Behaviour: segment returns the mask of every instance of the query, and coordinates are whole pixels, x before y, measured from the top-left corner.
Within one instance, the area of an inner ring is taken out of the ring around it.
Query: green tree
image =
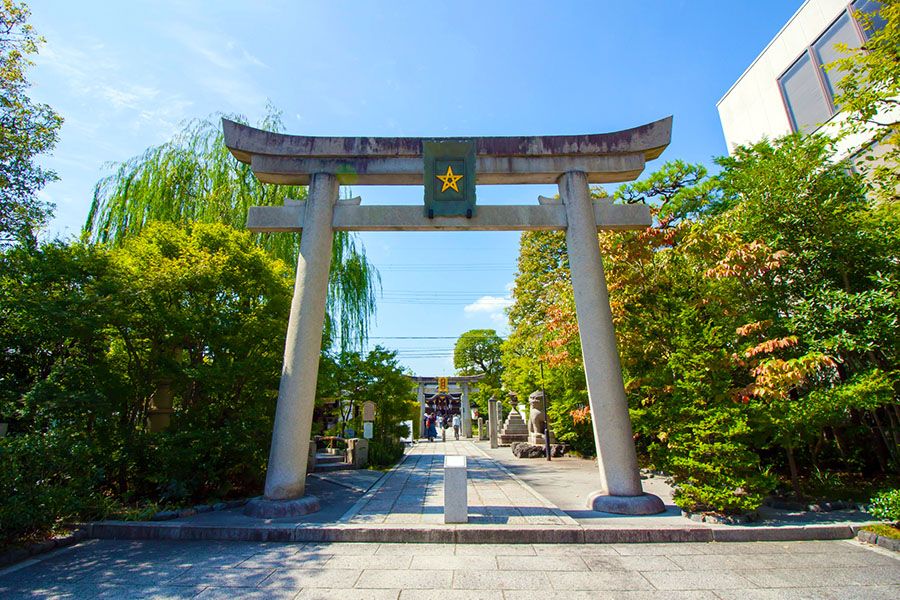
[[[9,436],[0,439],[0,459],[10,467],[9,477],[0,478],[0,538],[46,529],[59,521],[100,517],[120,504],[147,500],[179,503],[256,492],[262,484],[278,387],[286,325],[284,315],[290,304],[290,282],[286,266],[255,245],[250,235],[219,224],[195,224],[188,229],[156,222],[115,250],[93,245],[52,243],[39,248],[15,247],[0,255],[0,415],[10,426]],[[146,426],[149,408],[163,383],[172,390],[174,412],[169,430],[150,434]]]
[[[378,345],[366,354],[350,351],[324,355],[320,368],[320,378],[317,384],[317,399],[320,404],[327,402],[339,406],[342,429],[348,422],[359,435],[363,428],[361,407],[364,402],[371,401],[375,404],[374,434],[370,447],[370,462],[377,466],[387,466],[397,461],[404,454],[400,437],[408,437],[411,433],[405,421],[415,421],[418,417],[418,406],[412,384],[397,360],[397,354]]]
[[[675,502],[684,509],[738,512],[756,509],[773,482],[766,474],[752,436],[749,407],[734,400],[734,383],[747,377],[732,361],[734,331],[754,305],[743,306],[741,299],[758,291],[757,287],[741,287],[755,282],[712,278],[709,272],[728,251],[740,245],[740,238],[705,217],[720,205],[720,195],[702,167],[677,161],[667,164],[644,180],[618,189],[616,199],[647,204],[654,218],[653,226],[643,231],[601,233],[600,243],[606,269],[623,370],[637,446],[644,459],[670,474],[676,486]]]
[[[522,232],[518,261],[518,268],[512,292],[513,303],[509,310],[510,334],[504,342],[502,360],[503,367],[502,380],[504,387],[524,398],[540,387],[539,362],[547,351],[544,339],[551,308],[557,304],[557,299],[571,293],[571,284],[564,232],[534,232]],[[555,386],[549,386],[548,395],[551,399],[557,397]],[[581,358],[579,348],[577,358]]]
[[[115,172],[97,184],[84,232],[90,240],[115,246],[141,231],[150,221],[167,221],[182,224],[197,222],[222,223],[237,229],[244,228],[249,207],[256,205],[282,205],[286,199],[303,199],[306,195],[306,187],[265,185],[257,180],[248,166],[235,160],[226,149],[219,119],[210,118],[192,122],[170,142],[154,147],[118,166]],[[339,337],[342,347],[346,348],[365,339],[370,319],[375,310],[375,296],[379,281],[378,274],[365,258],[364,250],[350,233],[336,232],[333,246],[328,295],[328,338]],[[256,243],[289,265],[295,266],[301,234],[257,234],[252,237]],[[272,130],[280,130],[282,126],[278,112],[271,110],[260,126]]]
[[[35,161],[37,155],[48,152],[55,146],[63,119],[47,105],[33,102],[27,95],[30,85],[26,77],[26,71],[32,64],[30,56],[36,54],[43,40],[28,22],[30,12],[25,3],[12,0],[1,0],[0,5],[0,249],[16,243],[34,244],[37,230],[46,223],[51,215],[52,208],[37,196],[46,183],[56,179],[55,173],[39,166]]]
[[[479,382],[479,399],[485,399],[500,392],[503,368],[501,360],[503,339],[492,329],[478,329],[465,332],[457,339],[454,349],[454,367],[460,375],[484,375]],[[483,401],[479,406],[487,406]]]
[[[848,55],[828,66],[845,74],[838,84],[840,91],[836,102],[847,116],[845,134],[865,134],[866,138],[875,142],[877,146],[864,151],[863,162],[869,175],[867,180],[882,200],[897,200],[900,187],[900,71],[900,2],[896,0],[882,0],[878,18],[885,25],[876,31],[873,25],[873,16],[865,13],[858,14],[870,36],[860,48],[851,50],[843,44],[841,49]]]
[[[896,296],[900,250],[900,212],[896,203],[874,204],[867,199],[862,179],[835,158],[834,143],[822,136],[793,136],[737,148],[733,156],[718,161],[724,168],[718,179],[728,210],[719,217],[723,225],[740,233],[745,242],[762,244],[778,255],[778,276],[757,292],[754,331],[741,340],[740,350],[754,379],[745,390],[756,405],[760,422],[786,452],[795,492],[801,494],[796,448],[812,444],[811,459],[816,462],[824,427],[838,428],[852,422],[874,433],[873,448],[883,470],[898,467],[900,430],[895,397],[885,391],[897,377],[898,337],[896,331],[900,318]],[[730,276],[747,279],[729,267]],[[741,257],[734,255],[733,265],[740,266]],[[858,394],[844,393],[853,387]]]

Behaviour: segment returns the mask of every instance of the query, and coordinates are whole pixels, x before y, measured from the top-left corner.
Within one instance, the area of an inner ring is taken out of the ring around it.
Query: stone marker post
[[[461,404],[462,437],[468,438],[472,436],[472,430],[471,409],[469,397],[469,383],[464,381],[461,384],[462,391]]]
[[[499,427],[498,410],[498,402],[495,397],[491,397],[488,403],[489,407],[488,422],[490,445],[491,448],[495,448],[499,447],[498,432]]]
[[[304,497],[306,469],[327,296],[327,289],[333,242],[332,217],[339,190],[336,175],[317,173],[312,175],[305,207],[304,223],[286,339],[283,368],[280,384],[265,486],[265,497],[248,503],[246,511],[255,516],[288,516],[305,514],[319,509],[318,500],[313,497]]]
[[[363,438],[367,440],[372,439],[374,435],[375,407],[375,403],[371,401],[367,401],[363,403],[362,411],[363,423]]]
[[[643,493],[638,468],[629,415],[604,271],[599,248],[597,228],[586,175],[578,170],[563,173],[559,181],[560,196],[565,206],[567,219],[566,237],[573,289],[600,475],[601,490],[588,498],[592,510],[629,514],[652,514],[664,511],[664,504],[658,497]]]
[[[467,456],[457,456],[445,456],[444,461],[444,524],[468,523],[467,482]]]
[[[173,405],[173,398],[174,396],[170,380],[165,379],[158,382],[155,390],[151,397],[151,405],[148,411],[149,432],[159,432],[168,428],[171,421],[171,416],[174,412]]]
[[[419,404],[420,411],[419,412],[419,422],[418,429],[419,433],[418,438],[420,439],[425,437],[425,426],[424,422],[425,412],[424,383],[419,383],[417,389],[417,397]]]

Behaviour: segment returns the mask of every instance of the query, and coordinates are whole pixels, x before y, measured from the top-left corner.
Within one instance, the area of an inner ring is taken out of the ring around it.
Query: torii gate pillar
[[[572,283],[600,475],[601,490],[592,494],[589,500],[592,510],[631,514],[656,514],[666,509],[660,498],[642,491],[631,426],[604,271],[595,227],[592,222],[592,202],[585,172],[566,172],[559,180],[559,192],[566,209],[567,220],[566,237]]]
[[[462,391],[461,400],[461,422],[462,436],[466,438],[472,437],[471,407],[470,403],[469,394],[470,390],[468,382],[462,382],[460,387]]]
[[[417,399],[419,406],[419,415],[418,434],[417,439],[425,438],[425,425],[424,421],[425,417],[425,408],[424,385],[423,383],[418,383],[417,388]]]
[[[265,486],[265,496],[251,500],[246,509],[247,514],[266,517],[303,515],[320,509],[317,497],[304,495],[310,438],[326,304],[333,238],[332,219],[340,188],[337,179],[333,174],[317,173],[311,178],[306,205],[304,228],[300,246],[294,290],[288,324],[283,363]]]

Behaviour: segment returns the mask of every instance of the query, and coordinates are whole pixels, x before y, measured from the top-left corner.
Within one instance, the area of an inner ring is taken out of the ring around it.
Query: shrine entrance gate
[[[598,490],[590,497],[588,509],[625,514],[651,514],[665,510],[661,499],[642,491],[604,272],[597,237],[598,230],[644,229],[652,222],[646,205],[617,205],[590,197],[589,183],[631,182],[641,174],[647,161],[657,158],[671,141],[671,116],[639,127],[614,133],[565,136],[430,138],[307,137],[268,132],[222,119],[226,145],[237,160],[248,164],[262,183],[309,186],[307,200],[287,202],[285,206],[250,207],[247,226],[253,232],[302,232],[264,495],[248,504],[248,513],[267,517],[305,514],[318,509],[318,499],[304,495],[306,470],[334,231],[565,230],[599,470]],[[537,204],[510,206],[474,206],[474,184],[558,184],[560,200],[539,197]],[[426,207],[362,205],[359,198],[339,200],[340,185],[426,185]],[[458,160],[438,155],[435,163],[426,161],[424,153],[441,146],[468,149]],[[440,203],[454,188],[465,201]]]

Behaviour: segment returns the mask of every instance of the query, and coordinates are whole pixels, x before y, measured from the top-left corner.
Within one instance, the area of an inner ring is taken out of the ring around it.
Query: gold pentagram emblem
[[[452,167],[448,165],[447,170],[445,175],[436,175],[436,178],[440,180],[443,184],[440,192],[444,192],[448,189],[451,189],[458,193],[461,193],[458,187],[458,183],[463,177],[463,175],[455,175],[453,172]]]

